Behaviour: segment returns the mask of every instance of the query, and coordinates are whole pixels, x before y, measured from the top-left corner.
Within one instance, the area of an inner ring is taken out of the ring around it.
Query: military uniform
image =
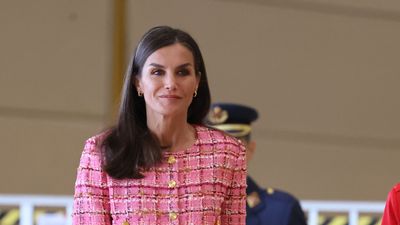
[[[271,188],[261,189],[249,175],[247,178],[247,187],[246,191],[247,195],[246,214],[247,212],[246,221],[246,225],[307,225],[306,220],[302,209],[297,199],[289,193]]]
[[[280,190],[276,190],[271,188],[263,189],[258,186],[250,176],[247,177],[247,184],[246,225],[307,225],[306,220],[302,209],[298,201],[295,197],[288,193]],[[210,126],[224,131],[231,135],[246,141],[250,140],[251,127],[250,124],[258,118],[258,114],[256,110],[250,107],[242,105],[229,103],[216,103],[212,105],[211,110],[207,118],[206,124]]]

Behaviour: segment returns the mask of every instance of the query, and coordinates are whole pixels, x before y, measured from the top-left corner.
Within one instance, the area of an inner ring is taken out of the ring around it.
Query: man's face
[[[249,162],[252,158],[255,152],[256,145],[255,141],[247,139],[249,138],[239,138],[245,146],[246,148],[246,158],[248,164]]]

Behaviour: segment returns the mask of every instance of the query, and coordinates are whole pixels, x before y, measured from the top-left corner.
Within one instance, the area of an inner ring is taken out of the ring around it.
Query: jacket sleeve
[[[387,198],[385,207],[382,219],[382,225],[399,225],[400,223],[400,183],[395,186],[392,189],[389,193]]]
[[[74,203],[73,208],[72,220],[74,225],[92,224],[107,225],[111,224],[110,208],[109,201],[109,195],[107,185],[107,175],[102,169],[101,156],[96,138],[96,136],[87,140],[82,154],[77,172],[77,177],[75,185]]]
[[[304,213],[298,200],[296,199],[292,207],[292,208],[289,220],[289,225],[307,225],[306,219]]]
[[[237,156],[234,160],[232,171],[232,180],[231,185],[227,189],[226,197],[222,205],[221,210],[221,224],[226,224],[239,225],[246,224],[246,178],[247,174],[245,148],[241,143],[237,147],[235,145]]]

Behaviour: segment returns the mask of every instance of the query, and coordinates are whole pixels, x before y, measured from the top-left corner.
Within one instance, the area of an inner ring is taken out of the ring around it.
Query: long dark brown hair
[[[188,112],[187,122],[191,124],[201,124],[208,112],[211,102],[206,70],[200,49],[194,39],[186,32],[166,26],[158,26],[151,29],[143,35],[134,52],[126,72],[117,123],[108,132],[102,143],[102,148],[105,160],[103,168],[110,176],[117,179],[132,178],[138,179],[143,178],[142,172],[154,167],[162,161],[162,151],[158,140],[149,130],[147,126],[145,102],[143,97],[138,96],[135,84],[135,80],[141,75],[143,67],[147,59],[152,53],[161,48],[177,43],[181,44],[187,48],[192,52],[195,66],[196,76],[200,77],[200,82],[197,91],[197,95],[192,101],[189,107]]]

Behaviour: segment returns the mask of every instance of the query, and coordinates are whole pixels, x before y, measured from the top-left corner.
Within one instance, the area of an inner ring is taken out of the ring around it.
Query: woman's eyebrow
[[[149,66],[151,66],[159,68],[165,68],[163,65],[155,63],[150,63]]]
[[[154,66],[152,67],[160,68],[164,69],[166,67],[160,64],[154,63],[150,63],[149,66]],[[193,65],[190,63],[186,63],[182,64],[176,67],[179,68],[183,68],[188,67]]]
[[[183,64],[178,66],[177,68],[183,68],[188,67],[193,65],[190,63],[185,63]]]

